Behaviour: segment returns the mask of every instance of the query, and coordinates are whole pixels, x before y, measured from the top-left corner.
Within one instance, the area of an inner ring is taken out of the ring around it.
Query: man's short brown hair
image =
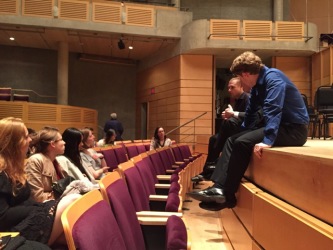
[[[230,70],[234,75],[238,76],[242,74],[243,72],[247,72],[251,74],[259,74],[260,70],[264,65],[262,62],[261,58],[253,53],[254,52],[247,51],[235,58],[230,68]]]

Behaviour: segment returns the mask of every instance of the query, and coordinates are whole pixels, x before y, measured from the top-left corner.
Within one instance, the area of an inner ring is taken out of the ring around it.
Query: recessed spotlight
[[[133,48],[133,46],[129,46],[129,49],[132,50]]]
[[[13,37],[8,38],[12,41],[14,41],[16,39]]]

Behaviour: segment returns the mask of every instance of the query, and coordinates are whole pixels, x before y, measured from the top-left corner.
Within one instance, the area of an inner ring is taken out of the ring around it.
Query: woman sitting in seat
[[[154,136],[151,141],[150,148],[150,150],[153,150],[158,148],[171,146],[172,142],[170,138],[167,138],[167,136],[165,134],[163,127],[158,127],[155,129]]]
[[[56,156],[64,153],[65,149],[65,143],[62,139],[62,137],[57,128],[45,127],[36,134],[33,141],[32,145],[35,147],[36,153],[29,157],[26,163],[26,167],[25,169],[28,181],[30,186],[32,198],[36,201],[41,202],[55,198],[52,189],[52,183],[67,176],[67,172],[62,169],[56,160]]]
[[[83,139],[82,142],[83,144],[80,149],[81,150],[80,155],[82,160],[82,164],[86,170],[87,169],[88,169],[95,179],[99,179],[104,176],[104,173],[109,171],[108,170],[109,168],[106,163],[103,154],[99,153],[96,152],[92,147],[94,146],[95,138],[95,137],[90,129],[84,129],[80,130],[83,135]]]
[[[28,240],[38,241],[50,246],[56,243],[61,244],[65,244],[65,240],[61,220],[61,215],[65,208],[80,196],[76,194],[69,195],[59,200],[54,200],[46,201],[42,203],[36,202],[30,198],[30,190],[24,169],[24,162],[31,138],[28,135],[27,129],[22,120],[17,118],[10,117],[0,120],[0,149],[0,231],[5,232],[17,232]]]
[[[101,147],[111,145],[116,145],[116,133],[114,129],[108,129],[106,133],[104,138],[99,140],[97,143],[97,146]]]
[[[56,159],[63,169],[72,177],[77,180],[90,180],[93,184],[97,183],[95,179],[88,169],[83,167],[79,149],[83,145],[82,142],[83,135],[82,135],[81,131],[75,128],[68,128],[62,133],[62,138],[66,144],[65,150],[63,155],[55,157]]]

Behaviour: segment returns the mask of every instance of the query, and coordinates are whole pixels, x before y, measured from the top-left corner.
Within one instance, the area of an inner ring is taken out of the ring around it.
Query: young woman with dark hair
[[[172,143],[171,139],[166,137],[163,127],[158,127],[155,129],[154,136],[151,141],[150,148],[150,150],[153,150],[158,148],[170,146]]]
[[[82,140],[83,136],[80,130],[73,128],[68,128],[63,132],[62,137],[63,140],[66,144],[64,154],[56,157],[57,160],[63,169],[71,176],[77,180],[82,180],[87,179],[93,183],[97,183],[95,179],[88,169],[85,169],[82,163],[79,149],[83,146]]]

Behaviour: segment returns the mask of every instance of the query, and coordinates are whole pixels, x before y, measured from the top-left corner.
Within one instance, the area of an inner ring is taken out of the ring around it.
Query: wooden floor
[[[233,249],[225,233],[221,224],[220,216],[220,212],[215,212],[204,210],[199,207],[199,201],[192,199],[188,199],[192,202],[184,202],[183,208],[184,207],[190,210],[184,210],[183,212],[185,220],[191,235],[191,250],[201,250],[205,249],[214,250],[228,250]],[[195,187],[199,188],[194,190],[203,189],[213,184],[205,181]]]
[[[204,210],[200,208],[197,200],[190,199],[192,202],[186,202],[182,205],[190,210],[184,210],[183,213],[191,235],[191,240],[192,244],[191,249],[196,250],[206,249],[213,250],[228,250],[233,248],[226,235],[221,224],[221,216],[220,212],[213,212]],[[298,147],[278,147],[270,149],[271,150],[283,151],[290,152],[301,155],[309,155],[324,158],[333,158],[333,140],[313,139],[314,140],[309,139],[301,149]],[[211,185],[211,182],[203,182],[198,185],[196,190],[203,189]]]

